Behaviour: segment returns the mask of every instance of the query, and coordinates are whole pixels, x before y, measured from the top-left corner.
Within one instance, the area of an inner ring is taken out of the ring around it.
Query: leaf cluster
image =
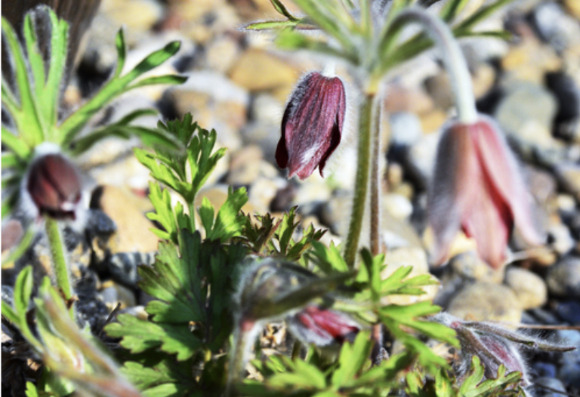
[[[214,390],[217,394],[225,383],[225,363],[223,354],[228,339],[232,332],[231,296],[234,292],[234,280],[237,268],[246,255],[247,249],[241,244],[231,242],[232,238],[240,234],[246,219],[240,211],[247,200],[245,189],[230,190],[226,200],[217,211],[206,198],[199,208],[195,208],[196,196],[219,160],[224,154],[224,149],[215,150],[216,132],[204,130],[192,121],[191,114],[181,119],[159,124],[159,128],[181,143],[184,151],[169,151],[162,148],[150,153],[136,148],[136,156],[149,170],[156,181],[150,184],[150,198],[155,210],[147,216],[158,225],[153,231],[161,240],[155,263],[151,266],[141,266],[138,270],[141,280],[138,286],[153,299],[145,307],[149,319],[142,319],[126,314],[119,315],[117,322],[108,325],[105,330],[109,336],[120,339],[120,345],[132,353],[123,365],[123,372],[147,395],[155,396],[176,395],[196,395],[196,390]],[[199,217],[203,234],[196,226],[196,212]],[[172,198],[176,193],[182,201],[174,205]],[[198,375],[191,376],[192,371]]]
[[[19,329],[22,335],[45,365],[39,370],[43,375],[39,377],[40,381],[36,386],[28,381],[26,393],[27,397],[39,396],[39,391],[54,393],[56,395],[67,395],[75,390],[112,396],[138,397],[140,393],[121,375],[118,367],[99,345],[86,326],[83,330],[71,319],[70,310],[57,289],[51,285],[47,276],[43,279],[38,291],[38,297],[32,300],[33,282],[32,268],[28,266],[19,273],[14,289],[13,306],[2,300],[2,321],[7,321]],[[33,325],[30,321],[31,317],[36,320]]]
[[[130,123],[143,115],[156,114],[155,110],[141,109],[132,112],[117,122],[83,133],[83,129],[94,115],[114,99],[124,93],[137,88],[157,84],[180,84],[186,79],[176,75],[146,77],[142,76],[165,62],[179,50],[180,42],[171,42],[163,48],[148,55],[130,71],[123,73],[126,56],[126,46],[122,29],[116,35],[117,66],[112,76],[95,95],[62,120],[60,115],[61,97],[64,89],[69,27],[67,22],[59,18],[50,7],[42,5],[27,13],[23,25],[23,43],[20,42],[14,29],[6,19],[2,18],[2,34],[6,49],[7,64],[11,66],[11,71],[2,77],[2,108],[9,121],[2,125],[1,143],[7,150],[2,152],[3,181],[1,187],[14,190],[3,199],[3,216],[8,212],[15,200],[15,189],[27,166],[35,155],[35,150],[40,144],[48,142],[58,147],[64,152],[77,156],[104,138],[111,136],[126,138],[137,135],[146,145],[160,145],[176,148],[179,143],[159,129],[134,126]],[[44,55],[39,43],[39,34],[50,34],[49,50]]]
[[[270,0],[274,8],[285,19],[256,22],[245,27],[250,30],[275,30],[277,34],[276,45],[287,50],[306,50],[320,53],[343,59],[349,63],[363,67],[372,76],[380,77],[399,64],[415,57],[430,47],[433,43],[423,32],[408,39],[400,40],[404,25],[396,21],[397,14],[404,9],[414,5],[414,0],[393,0],[386,9],[386,15],[372,15],[378,12],[366,1],[355,2],[347,0],[318,1],[314,0],[298,0],[294,1],[303,12],[304,16],[295,16],[288,11],[281,0]],[[509,34],[504,31],[480,31],[474,30],[477,24],[512,0],[497,0],[485,3],[466,18],[460,20],[461,14],[468,2],[464,0],[450,0],[439,10],[441,19],[450,24],[455,37],[488,36],[506,38]],[[316,37],[302,31],[320,29],[331,39]]]
[[[244,243],[250,248],[251,252],[261,256],[280,257],[290,261],[299,262],[306,251],[327,232],[326,230],[316,229],[311,225],[305,230],[299,233],[299,229],[301,224],[297,217],[297,207],[292,207],[280,220],[268,213],[264,215],[246,215],[244,227],[242,233]]]

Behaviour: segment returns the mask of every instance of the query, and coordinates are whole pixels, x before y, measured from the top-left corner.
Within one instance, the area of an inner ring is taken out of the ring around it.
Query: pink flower
[[[360,329],[360,325],[345,314],[331,309],[322,309],[316,306],[308,306],[292,317],[289,323],[291,332],[297,337],[306,343],[312,343],[318,346],[327,346],[336,343],[341,343],[354,337]]]
[[[62,219],[66,218],[75,219],[75,212],[80,201],[81,197],[81,185],[79,175],[74,165],[61,154],[47,154],[34,161],[29,171],[26,187],[30,195],[40,214],[46,214],[57,219]]]
[[[514,157],[497,125],[488,117],[480,116],[477,122],[471,124],[451,123],[444,131],[438,146],[434,176],[430,189],[428,202],[429,220],[436,238],[436,262],[441,264],[445,259],[451,242],[460,227],[467,236],[475,239],[479,256],[494,268],[499,268],[504,263],[509,236],[514,226],[518,227],[523,238],[530,244],[537,245],[542,243],[543,239],[536,229],[532,218],[530,198]]]
[[[328,78],[317,72],[311,72],[298,85],[292,95],[285,111],[282,122],[282,135],[276,150],[276,159],[280,168],[289,168],[289,177],[296,175],[301,179],[308,178],[318,166],[322,177],[323,169],[329,157],[340,143],[346,104],[344,85],[338,77]]]

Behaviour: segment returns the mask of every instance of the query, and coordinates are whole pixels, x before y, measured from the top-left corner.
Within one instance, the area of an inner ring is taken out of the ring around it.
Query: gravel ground
[[[536,205],[537,220],[548,236],[545,247],[529,250],[516,235],[511,243],[513,261],[502,270],[493,270],[476,257],[473,241],[461,235],[453,243],[451,260],[444,268],[430,268],[427,252],[433,236],[426,226],[426,185],[430,177],[441,127],[453,110],[448,78],[431,52],[401,67],[388,80],[382,125],[390,138],[383,175],[383,240],[388,249],[387,260],[395,266],[414,264],[416,273],[433,272],[442,282],[427,295],[454,315],[469,319],[545,325],[580,326],[580,0],[554,1],[517,0],[499,14],[490,17],[483,29],[505,28],[514,35],[508,42],[485,38],[461,41],[472,73],[479,111],[495,117],[519,158]],[[306,72],[323,67],[319,61],[303,54],[289,54],[275,51],[270,34],[245,32],[240,28],[247,22],[277,17],[268,0],[104,0],[81,47],[78,67],[64,96],[71,107],[92,93],[106,77],[115,63],[114,34],[123,24],[129,48],[128,67],[171,40],[182,40],[182,46],[174,61],[159,73],[176,72],[188,76],[187,83],[174,88],[158,87],[127,94],[99,117],[100,122],[118,119],[135,108],[156,106],[168,120],[190,111],[202,127],[217,129],[219,144],[229,151],[200,195],[215,203],[222,200],[228,185],[248,187],[250,200],[245,209],[259,213],[284,211],[297,204],[304,222],[331,229],[324,240],[340,242],[345,233],[355,167],[353,130],[329,163],[326,180],[315,174],[305,181],[289,180],[273,161],[281,117],[288,96],[297,80]],[[88,312],[105,314],[120,300],[125,310],[139,312],[146,299],[135,288],[134,263],[150,263],[158,242],[147,230],[151,226],[143,214],[151,209],[146,197],[149,172],[136,161],[131,151],[139,142],[108,139],[80,158],[92,193],[87,242],[70,232],[70,247],[78,247],[78,275],[86,284]],[[580,350],[562,355],[540,354],[529,358],[535,383],[580,394]],[[580,347],[580,330],[543,330],[540,335]],[[42,263],[44,245],[38,243],[31,257]],[[3,274],[3,287],[11,284],[12,273]],[[155,125],[155,118],[141,120],[146,125]],[[99,276],[85,270],[89,266],[99,270]],[[354,92],[348,100],[357,101]]]

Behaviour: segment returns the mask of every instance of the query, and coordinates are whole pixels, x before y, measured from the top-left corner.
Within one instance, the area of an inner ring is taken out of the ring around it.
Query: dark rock
[[[538,377],[546,377],[551,378],[555,377],[557,373],[557,368],[555,367],[557,366],[552,363],[540,361],[537,361],[532,363],[532,367],[535,373]]]
[[[563,297],[569,299],[580,299],[580,258],[575,256],[568,256],[559,261],[557,264],[551,267],[546,280],[549,292],[554,295]]]
[[[569,75],[562,72],[547,73],[545,77],[546,86],[554,95],[557,101],[557,112],[555,118],[555,122],[564,122],[572,120],[580,116],[580,89],[573,78]]]
[[[559,302],[556,304],[555,311],[565,322],[572,324],[580,324],[580,301],[565,301],[563,302]]]

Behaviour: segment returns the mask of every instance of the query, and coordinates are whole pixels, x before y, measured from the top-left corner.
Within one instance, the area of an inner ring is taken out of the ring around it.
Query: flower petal
[[[482,166],[493,187],[494,194],[500,195],[513,215],[513,220],[527,242],[534,245],[542,244],[544,239],[538,231],[533,218],[531,206],[532,199],[526,187],[515,158],[499,128],[491,118],[482,115],[475,127],[478,130],[473,132],[473,137]]]
[[[428,200],[428,206],[429,210],[428,217],[436,239],[436,246],[433,254],[436,265],[442,263],[446,258],[449,247],[460,227],[462,215],[477,187],[472,177],[478,166],[474,159],[474,148],[464,125],[454,123],[445,127],[438,145],[434,175],[429,189]]]

